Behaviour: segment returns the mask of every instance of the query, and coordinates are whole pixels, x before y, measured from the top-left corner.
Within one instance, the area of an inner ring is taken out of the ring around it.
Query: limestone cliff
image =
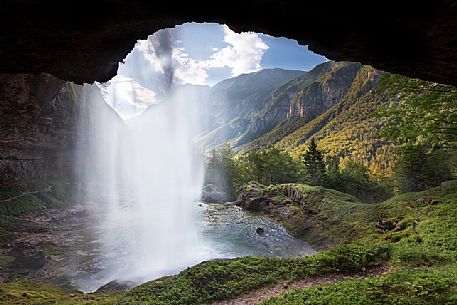
[[[79,100],[82,91],[82,87],[69,82],[65,82],[47,74],[34,75],[28,74],[15,74],[11,75],[0,75],[0,185],[8,185],[17,184],[26,179],[33,179],[52,176],[72,176],[73,152],[77,128]]]

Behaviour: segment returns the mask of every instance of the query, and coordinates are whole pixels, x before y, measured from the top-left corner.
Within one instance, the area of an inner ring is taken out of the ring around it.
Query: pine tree
[[[310,185],[323,185],[326,177],[326,170],[325,165],[322,154],[317,148],[317,144],[314,138],[312,138],[308,147],[308,150],[304,153],[303,158],[304,165],[305,167],[306,177]]]

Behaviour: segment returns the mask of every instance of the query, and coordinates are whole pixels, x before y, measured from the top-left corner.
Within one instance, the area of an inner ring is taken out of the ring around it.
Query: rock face
[[[312,120],[340,101],[348,92],[357,73],[361,69],[362,65],[358,63],[342,62],[338,62],[329,61],[319,65],[310,71],[299,77],[290,81],[276,89],[269,97],[265,104],[256,115],[250,115],[253,119],[249,129],[243,137],[236,144],[243,145],[268,132],[281,123],[300,122],[300,124],[304,124]]]
[[[236,204],[246,210],[256,212],[262,213],[276,220],[288,230],[295,237],[303,239],[317,249],[321,249],[337,243],[337,239],[333,240],[329,239],[322,230],[329,225],[326,220],[319,214],[319,210],[312,206],[301,192],[292,185],[281,185],[274,188],[270,188],[256,182],[251,182],[242,188],[237,199]]]
[[[0,75],[0,186],[16,184],[26,179],[34,179],[51,176],[64,176],[68,177],[72,175],[73,153],[78,117],[77,112],[81,87],[55,78],[49,75],[14,74],[16,75]]]
[[[298,9],[295,1],[232,1],[222,9],[202,1],[193,1],[178,5],[173,2],[163,2],[140,0],[123,1],[119,0],[67,1],[65,5],[71,9],[62,9],[54,0],[31,1],[11,0],[0,3],[0,25],[2,29],[0,73],[50,73],[62,79],[81,82],[105,81],[114,76],[119,62],[131,51],[136,40],[142,39],[160,29],[187,22],[217,22],[227,24],[236,31],[255,31],[277,36],[287,37],[309,45],[312,50],[334,60],[355,61],[374,66],[379,69],[449,84],[457,85],[457,5],[454,0],[418,1],[399,1],[387,0],[371,5],[345,1],[335,2],[311,1],[306,3],[306,9]]]
[[[202,195],[202,200],[203,202],[212,203],[224,203],[230,201],[229,197],[226,193],[218,191],[214,185],[212,184],[208,184],[203,188]]]
[[[212,88],[207,108],[210,109],[208,114],[212,119],[213,124],[200,138],[201,143],[208,149],[216,147],[229,141],[235,148],[247,144],[271,130],[281,122],[289,121],[299,121],[303,125],[315,118],[339,102],[348,92],[358,72],[363,66],[358,63],[328,61],[321,64],[308,72],[292,71],[277,69],[270,69],[243,75],[223,81]]]
[[[211,148],[216,147],[229,141],[235,142],[234,145],[240,145],[252,139],[256,134],[266,131],[264,126],[255,126],[255,123],[270,99],[273,91],[280,86],[305,74],[305,72],[301,71],[277,69],[265,69],[257,72],[245,74],[232,78],[224,80],[208,90],[207,103],[205,106],[209,123],[206,127],[206,131],[200,138],[201,143],[207,148]]]
[[[45,255],[43,251],[40,247],[32,245],[28,243],[17,243],[13,248],[8,254],[10,256],[14,258],[13,266],[18,269],[25,269],[34,270],[42,268],[45,264]]]
[[[332,106],[348,93],[353,81],[362,65],[357,63],[339,62],[328,62],[321,65],[312,70],[325,70],[318,74],[316,79],[301,87],[295,93],[290,103],[288,118],[298,117],[311,119],[316,117]]]
[[[131,288],[135,286],[136,282],[123,281],[119,281],[115,280],[104,285],[96,290],[96,293],[102,293],[117,292],[126,291]]]

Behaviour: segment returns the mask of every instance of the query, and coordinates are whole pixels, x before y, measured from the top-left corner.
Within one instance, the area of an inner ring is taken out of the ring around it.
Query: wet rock
[[[270,202],[270,199],[262,196],[262,197],[253,198],[245,202],[244,208],[251,211],[258,211],[267,210]]]
[[[396,232],[403,230],[403,227],[397,222],[399,221],[389,221],[391,220],[386,221],[381,219],[375,226],[377,229],[383,232],[391,231]]]
[[[259,227],[256,229],[256,233],[261,236],[265,234],[265,229],[261,227]]]
[[[431,201],[430,199],[429,205],[435,205],[441,202],[438,201],[440,200],[433,199]]]
[[[435,205],[440,203],[440,201],[429,196],[423,196],[416,199],[416,202],[420,204]]]
[[[44,253],[40,247],[32,245],[28,243],[19,243],[14,245],[12,249],[7,254],[15,259],[12,263],[15,268],[34,270],[40,269],[45,265],[46,259]]]
[[[203,189],[202,196],[202,200],[203,202],[212,203],[221,203],[225,202],[230,201],[230,199],[228,195],[224,192],[219,191],[213,184],[207,184]]]
[[[382,231],[389,231],[394,229],[395,228],[395,224],[391,221],[379,220],[378,224],[375,225],[376,228]]]
[[[122,281],[114,280],[102,286],[96,290],[96,293],[105,292],[110,292],[127,291],[127,290],[135,285],[135,283],[130,281]]]

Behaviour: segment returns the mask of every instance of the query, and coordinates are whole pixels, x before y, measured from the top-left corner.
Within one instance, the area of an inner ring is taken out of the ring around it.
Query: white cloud
[[[178,79],[185,83],[189,83],[198,85],[202,85],[207,84],[208,77],[208,73],[204,66],[206,66],[205,61],[197,60],[190,58],[183,48],[174,48],[172,58],[173,58],[175,70],[174,71],[174,76]]]
[[[163,63],[161,61],[156,55],[153,48],[150,44],[149,40],[138,40],[137,45],[136,43],[135,48],[139,50],[143,55],[146,60],[150,62],[151,66],[155,72],[164,73],[163,67]]]
[[[229,26],[223,25],[224,33],[224,41],[229,45],[215,52],[208,61],[207,64],[209,68],[217,68],[228,67],[232,69],[232,76],[236,76],[245,73],[257,71],[261,69],[260,63],[264,52],[268,49],[268,45],[264,43],[258,34],[250,32],[237,34],[228,27]]]
[[[103,97],[124,119],[130,118],[144,111],[149,105],[159,103],[164,90],[161,86],[164,80],[165,67],[170,65],[170,56],[158,56],[149,40],[138,40],[134,49],[119,68],[119,74],[110,81],[100,85]],[[211,47],[212,54],[203,59],[191,58],[182,44],[173,48],[171,59],[174,70],[174,80],[175,84],[184,83],[203,85],[213,83],[218,80],[209,79],[209,74],[212,69],[227,68],[231,70],[231,76],[236,76],[243,73],[253,72],[261,69],[261,59],[268,47],[257,33],[236,33],[223,25],[223,39],[225,46],[221,48]],[[142,56],[148,62],[145,66]]]
[[[268,46],[261,38],[258,34],[250,32],[238,34],[231,30],[228,26],[224,25],[223,30],[224,35],[223,39],[227,46],[220,48],[212,47],[213,54],[207,59],[192,59],[187,53],[185,47],[175,47],[172,54],[173,64],[175,71],[175,78],[178,83],[187,83],[203,85],[210,83],[208,72],[212,69],[223,68],[227,68],[231,69],[231,76],[237,76],[244,73],[248,73],[257,71],[261,69],[261,59]],[[163,68],[164,64],[151,47],[148,40],[139,40],[136,47],[151,64],[155,72],[163,73]]]
[[[152,90],[141,86],[135,79],[121,75],[117,75],[109,81],[102,84],[98,84],[101,90],[102,95],[105,100],[112,108],[116,110],[123,119],[127,119],[136,115],[144,111],[150,105],[158,103],[155,92]]]

